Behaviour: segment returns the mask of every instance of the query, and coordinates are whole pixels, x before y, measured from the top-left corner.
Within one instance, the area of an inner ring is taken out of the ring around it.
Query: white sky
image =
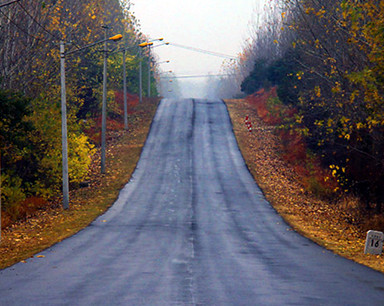
[[[235,56],[241,52],[244,41],[249,37],[249,25],[255,10],[265,0],[131,0],[132,6],[131,10],[141,24],[141,32],[153,39],[163,37],[165,41]],[[184,75],[219,74],[224,59],[171,46],[162,46],[152,50],[158,55],[159,62],[169,60],[169,64],[160,64],[163,71],[171,70],[177,75]]]

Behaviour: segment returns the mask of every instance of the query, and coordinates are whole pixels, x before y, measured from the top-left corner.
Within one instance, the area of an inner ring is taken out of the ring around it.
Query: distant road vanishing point
[[[266,200],[248,171],[237,145],[225,104],[219,100],[173,100],[165,99],[160,104],[136,170],[131,180],[124,188],[115,204],[83,231],[41,253],[44,257],[34,257],[0,272],[0,305],[384,305],[384,275],[335,255],[292,231]]]

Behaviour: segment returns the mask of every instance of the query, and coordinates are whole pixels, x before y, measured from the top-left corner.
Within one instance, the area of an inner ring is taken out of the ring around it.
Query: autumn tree
[[[384,39],[382,34],[384,6],[381,1],[345,1],[289,0],[270,2],[267,7],[267,15],[275,18],[273,22],[263,21],[262,26],[255,26],[254,40],[246,50],[247,56],[243,70],[248,72],[243,83],[243,90],[250,93],[265,85],[272,84],[278,85],[279,96],[282,101],[295,107],[298,112],[296,116],[296,129],[302,132],[310,149],[322,159],[324,166],[331,169],[342,190],[359,194],[367,204],[375,203],[377,211],[381,212],[381,206],[384,199],[382,188],[384,182],[383,129],[383,60],[384,56],[383,47]],[[249,61],[254,65],[250,70]]]
[[[0,109],[0,145],[3,172],[2,179],[3,190],[2,199],[5,207],[19,203],[26,197],[31,196],[49,197],[58,193],[61,188],[61,138],[59,42],[64,40],[66,51],[74,51],[90,44],[104,39],[105,30],[102,26],[108,26],[108,35],[120,33],[124,35],[127,52],[127,63],[131,71],[137,70],[137,40],[140,35],[136,20],[130,11],[130,1],[109,0],[101,1],[89,0],[85,1],[63,0],[48,1],[24,0],[0,9]],[[93,150],[93,146],[83,132],[84,124],[91,125],[93,120],[82,120],[99,116],[102,90],[102,64],[103,60],[102,43],[71,54],[66,57],[69,155],[69,181],[74,186],[85,179]],[[110,76],[110,103],[114,102],[112,91],[122,87],[121,52],[117,49],[115,54],[109,56]]]

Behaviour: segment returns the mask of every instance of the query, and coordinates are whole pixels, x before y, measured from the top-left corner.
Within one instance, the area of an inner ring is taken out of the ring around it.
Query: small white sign
[[[383,247],[384,232],[370,230],[367,233],[365,248],[364,253],[367,254],[381,255]]]

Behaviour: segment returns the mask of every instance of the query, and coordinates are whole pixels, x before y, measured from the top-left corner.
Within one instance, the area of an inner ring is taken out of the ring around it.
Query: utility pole
[[[148,97],[151,97],[151,52],[150,54],[151,49],[151,45],[149,43],[148,45]]]
[[[60,43],[60,60],[61,82],[61,97],[62,133],[62,170],[63,206],[64,210],[69,208],[69,193],[68,170],[68,151],[67,128],[67,121],[66,98],[66,90],[65,67],[65,45],[62,40]]]
[[[128,130],[128,125],[127,104],[127,89],[126,70],[126,48],[124,45],[123,52],[123,85],[124,103],[124,129],[127,130]]]
[[[105,173],[106,151],[106,123],[107,93],[107,41],[108,27],[106,26],[102,26],[105,30],[104,52],[104,57],[103,78],[103,88],[102,109],[102,129],[101,134],[102,132],[101,139],[101,173],[103,174]]]
[[[142,58],[141,49],[140,47],[139,54],[139,103],[142,103]]]

